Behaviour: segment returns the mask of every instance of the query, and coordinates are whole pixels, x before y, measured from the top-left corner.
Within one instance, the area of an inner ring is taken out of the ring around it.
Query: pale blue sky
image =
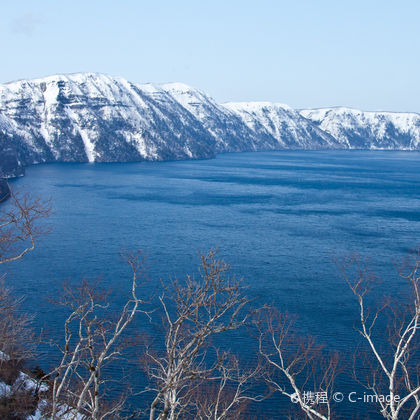
[[[370,110],[420,111],[420,0],[381,1],[373,0],[323,0],[191,1],[128,0],[112,1],[2,0],[0,4],[0,33],[2,62],[0,66],[0,83],[18,79],[40,77],[52,74],[90,71],[122,76],[135,83],[180,81],[204,90],[220,102],[262,100],[282,102],[297,108],[345,105]]]

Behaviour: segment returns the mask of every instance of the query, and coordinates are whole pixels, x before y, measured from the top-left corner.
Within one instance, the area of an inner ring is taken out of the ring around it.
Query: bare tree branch
[[[29,252],[34,250],[38,237],[48,232],[48,227],[40,225],[39,221],[50,216],[51,212],[50,202],[31,197],[30,195],[11,191],[7,203],[0,203],[0,264],[3,264],[19,260]]]
[[[140,252],[134,255],[127,255],[127,261],[132,271],[131,288],[131,295],[115,320],[110,319],[108,312],[107,294],[86,281],[83,282],[79,288],[65,287],[63,298],[59,303],[71,310],[64,324],[64,344],[59,346],[62,356],[59,365],[48,375],[51,379],[51,402],[47,413],[53,420],[61,418],[63,409],[68,408],[67,418],[87,418],[95,420],[100,420],[108,418],[117,418],[126,400],[126,396],[122,395],[120,400],[112,404],[106,398],[106,386],[111,380],[104,375],[105,367],[119,358],[126,344],[121,340],[121,336],[138,313],[149,314],[146,310],[142,309],[145,302],[138,295],[138,289],[144,276],[144,258]]]
[[[219,395],[219,404],[215,412],[220,419],[225,418],[230,410],[245,398],[245,379],[253,377],[256,373],[239,373],[237,362],[227,366],[227,356],[217,351],[210,352],[210,339],[221,333],[238,329],[246,322],[248,315],[245,308],[249,301],[243,294],[243,288],[239,281],[226,276],[230,267],[221,260],[216,259],[216,252],[212,251],[207,254],[200,254],[201,264],[200,280],[196,280],[188,275],[183,283],[176,281],[163,285],[164,292],[159,299],[164,316],[162,321],[165,332],[164,344],[162,351],[146,348],[144,362],[144,367],[152,383],[148,390],[154,393],[154,398],[150,406],[149,420],[160,419],[195,418],[198,412],[204,413],[210,402],[197,401],[197,389],[203,389],[204,381],[216,381],[222,389],[228,382],[236,384],[236,391],[230,405],[223,405]],[[211,404],[217,404],[217,398]]]
[[[420,252],[413,252],[411,256],[411,261],[400,269],[400,276],[410,284],[412,293],[406,305],[400,301],[393,301],[387,299],[372,312],[365,301],[369,291],[376,285],[365,261],[357,256],[347,259],[340,267],[344,278],[358,301],[360,322],[359,332],[368,345],[368,352],[364,353],[363,360],[360,352],[355,359],[353,374],[357,381],[377,397],[380,412],[384,418],[392,420],[417,418],[420,408],[419,355],[420,303],[419,269],[420,265]],[[364,378],[360,375],[356,365],[361,359],[369,368]],[[388,346],[382,346],[384,332],[387,332]],[[387,325],[378,331],[377,323],[379,319]],[[386,399],[380,397],[385,395],[390,397]],[[375,334],[379,333],[380,341]]]
[[[338,354],[334,353],[330,356],[324,354],[321,346],[317,345],[313,338],[300,338],[293,332],[295,319],[287,314],[282,314],[274,309],[268,309],[261,311],[256,319],[256,323],[259,333],[259,352],[266,362],[267,370],[265,381],[273,390],[279,392],[297,404],[309,419],[317,419],[328,420],[332,418],[331,403],[331,394],[338,371]]]

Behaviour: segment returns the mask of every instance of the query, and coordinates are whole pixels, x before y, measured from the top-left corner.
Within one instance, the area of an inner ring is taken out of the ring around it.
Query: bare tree
[[[31,327],[32,321],[32,317],[22,313],[21,308],[22,299],[16,298],[12,296],[11,289],[5,286],[3,279],[0,279],[0,353],[3,357],[0,356],[0,365],[6,359],[10,361],[12,360],[19,365],[24,361],[33,356],[34,352],[34,335]]]
[[[267,364],[267,369],[265,380],[269,387],[285,396],[304,412],[305,416],[310,419],[317,419],[328,420],[332,418],[331,401],[331,394],[338,371],[338,357],[337,353],[330,355],[324,354],[322,346],[317,345],[313,338],[300,338],[294,331],[295,319],[289,315],[280,313],[274,309],[269,308],[260,312],[256,320],[256,324],[259,332],[259,352]]]
[[[64,322],[64,343],[58,346],[62,354],[61,360],[57,367],[49,374],[51,391],[50,404],[46,412],[53,420],[62,418],[65,413],[65,419],[80,419],[87,418],[95,420],[110,418],[117,418],[125,402],[124,394],[119,401],[112,403],[106,394],[107,390],[106,386],[112,380],[105,375],[106,367],[120,357],[125,345],[122,335],[138,313],[148,314],[143,308],[145,303],[138,295],[139,286],[144,280],[144,259],[142,254],[138,253],[127,258],[132,273],[131,286],[131,296],[125,304],[116,319],[111,319],[109,315],[109,302],[107,302],[107,294],[85,281],[77,288],[66,286],[64,296],[59,303],[72,311]]]
[[[5,285],[5,274],[0,276],[0,380],[8,390],[1,396],[0,411],[0,417],[7,418],[26,419],[28,415],[34,412],[38,403],[38,399],[34,391],[36,384],[24,373],[26,361],[34,357],[37,341],[32,329],[32,317],[25,314],[22,310],[23,298],[14,297],[11,288]],[[40,228],[40,220],[49,216],[51,212],[50,203],[41,200],[32,198],[29,194],[14,193],[5,180],[2,185],[7,191],[0,201],[0,265],[17,261],[35,248],[38,237],[47,231],[46,227]]]
[[[40,225],[39,221],[50,216],[51,212],[50,202],[35,198],[26,193],[14,192],[10,189],[9,200],[5,203],[0,203],[0,265],[19,260],[26,254],[35,249],[36,241],[39,236],[44,234],[48,231],[48,227]]]
[[[404,419],[415,420],[420,414],[420,354],[419,350],[420,308],[420,256],[419,252],[413,252],[408,263],[403,265],[400,270],[400,275],[411,287],[411,293],[405,301],[387,299],[381,304],[372,309],[367,298],[369,293],[373,289],[378,290],[379,285],[370,271],[367,262],[357,256],[349,257],[341,266],[343,275],[351,290],[357,299],[359,308],[360,324],[357,330],[367,345],[367,349],[363,354],[360,350],[355,358],[353,373],[355,379],[375,396],[374,400],[379,406],[379,410],[383,417],[391,420]]]
[[[23,373],[26,361],[34,356],[36,346],[36,342],[32,328],[32,317],[28,316],[21,311],[21,302],[23,301],[12,296],[10,288],[6,287],[3,280],[0,280],[0,386],[1,390],[0,395],[0,418],[26,419],[31,414],[35,411],[38,400],[37,396],[33,391],[36,385],[32,382],[28,376]]]
[[[9,192],[3,199],[4,202],[6,197],[11,199],[7,202],[0,203],[0,265],[16,261],[35,248],[36,239],[47,230],[39,226],[39,220],[48,217],[52,211],[48,202],[31,198],[29,194],[14,193],[6,182],[5,184]],[[5,285],[5,274],[0,279],[0,352],[4,356],[0,358],[1,370],[9,369],[14,365],[14,372],[18,373],[27,359],[33,356],[35,339],[31,326],[32,317],[22,313],[21,306],[24,299],[13,297],[11,288]]]
[[[227,276],[230,267],[221,260],[216,259],[216,252],[212,251],[205,255],[200,253],[201,264],[200,277],[197,281],[188,275],[185,282],[172,281],[169,285],[163,284],[164,293],[158,298],[163,309],[164,343],[160,351],[146,347],[144,366],[152,384],[145,390],[154,393],[154,398],[150,406],[149,419],[154,420],[195,418],[197,411],[197,390],[203,387],[203,381],[219,380],[220,393],[229,380],[236,382],[237,396],[233,398],[231,407],[224,406],[222,413],[220,407],[214,410],[212,418],[227,418],[224,413],[241,401],[244,396],[244,382],[246,375],[242,376],[236,372],[233,376],[234,368],[226,366],[226,355],[215,350],[211,345],[211,338],[219,334],[238,329],[243,326],[248,316],[244,309],[249,301],[245,296],[240,282]],[[201,407],[204,412],[204,405],[210,406],[202,402]],[[212,404],[218,404],[216,399]]]
[[[266,395],[260,395],[256,390],[263,373],[262,365],[258,361],[256,365],[250,368],[242,368],[237,357],[231,354],[227,354],[221,358],[225,361],[216,370],[214,377],[210,380],[203,380],[201,385],[197,386],[195,395],[192,399],[194,418],[198,420],[234,420],[246,417],[246,409],[251,401],[258,402],[262,401]]]

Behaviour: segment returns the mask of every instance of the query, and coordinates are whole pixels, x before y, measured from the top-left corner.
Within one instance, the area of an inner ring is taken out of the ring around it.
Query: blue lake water
[[[151,286],[159,280],[195,272],[198,262],[197,251],[216,248],[238,276],[243,276],[250,295],[259,303],[270,303],[299,316],[299,328],[317,337],[330,348],[345,350],[352,344],[356,335],[352,327],[357,319],[356,303],[332,261],[332,256],[357,252],[370,257],[373,269],[382,277],[382,287],[376,290],[377,298],[390,294],[403,296],[404,281],[397,276],[393,264],[410,250],[420,245],[420,154],[415,152],[315,151],[286,151],[219,155],[215,160],[118,164],[51,164],[28,167],[26,177],[13,181],[12,186],[26,189],[36,196],[52,199],[54,213],[49,221],[53,231],[41,240],[36,250],[20,262],[7,268],[9,281],[19,293],[27,294],[26,307],[37,314],[36,323],[50,331],[60,328],[61,319],[43,298],[46,293],[56,293],[58,281],[68,278],[74,279],[102,277],[104,284],[112,286],[115,302],[122,301],[124,286],[130,274],[118,255],[122,249],[142,249],[147,252]]]

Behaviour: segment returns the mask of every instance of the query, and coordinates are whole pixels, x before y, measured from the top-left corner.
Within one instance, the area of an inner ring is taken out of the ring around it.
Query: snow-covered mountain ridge
[[[366,111],[343,107],[337,107],[335,108],[327,108],[303,110],[300,111],[301,115],[315,123],[318,127],[332,136],[346,148],[369,149],[381,149],[390,150],[394,149],[411,150],[420,150],[420,114],[414,113],[392,112],[376,111],[378,112]]]
[[[214,157],[216,153],[264,150],[345,148],[418,150],[420,146],[420,114],[377,113],[338,108],[298,111],[286,105],[264,102],[218,104],[204,92],[181,83],[156,84],[134,84],[122,78],[93,73],[79,73],[68,75],[58,75],[32,80],[23,80],[0,85],[0,170],[7,176],[19,175],[25,165],[42,162],[117,162],[151,160],[169,160]]]

